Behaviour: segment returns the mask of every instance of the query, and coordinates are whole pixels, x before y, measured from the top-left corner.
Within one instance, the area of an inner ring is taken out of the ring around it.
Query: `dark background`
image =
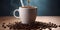
[[[37,6],[38,7],[37,14],[39,16],[60,16],[60,0],[31,0],[31,1],[30,5]],[[19,0],[0,0],[0,16],[12,16],[13,14],[13,12],[14,10],[19,8],[20,5],[21,7],[21,3],[19,3]],[[26,0],[24,0],[24,4],[26,4]],[[15,14],[18,15],[18,13]]]

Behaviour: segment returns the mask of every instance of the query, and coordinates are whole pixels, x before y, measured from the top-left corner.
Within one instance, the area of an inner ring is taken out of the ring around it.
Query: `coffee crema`
[[[25,7],[21,7],[24,8],[35,8],[32,6],[23,6]]]

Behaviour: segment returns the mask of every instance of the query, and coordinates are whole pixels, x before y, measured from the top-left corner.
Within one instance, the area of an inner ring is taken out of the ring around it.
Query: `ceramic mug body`
[[[27,8],[19,7],[19,9],[14,11],[14,15],[15,17],[20,19],[22,21],[20,22],[24,24],[28,24],[34,22],[35,22],[36,17],[37,13],[37,8],[36,7],[32,8]],[[19,13],[19,17],[16,17],[15,14],[16,11],[20,12]]]

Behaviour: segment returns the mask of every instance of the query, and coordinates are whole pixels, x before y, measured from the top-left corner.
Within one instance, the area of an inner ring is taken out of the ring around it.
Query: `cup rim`
[[[36,6],[32,6],[34,8],[38,8]],[[23,7],[18,7],[21,8]],[[29,9],[31,9],[30,7]]]

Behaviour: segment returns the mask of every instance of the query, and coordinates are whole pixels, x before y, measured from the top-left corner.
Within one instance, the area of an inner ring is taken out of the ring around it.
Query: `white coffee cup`
[[[14,10],[14,11],[13,13],[14,17],[18,18],[22,21],[20,22],[24,24],[28,24],[34,22],[35,22],[36,17],[37,13],[37,7],[30,8],[20,7],[19,8],[19,9]],[[19,13],[19,17],[16,16],[15,13],[17,10]]]

